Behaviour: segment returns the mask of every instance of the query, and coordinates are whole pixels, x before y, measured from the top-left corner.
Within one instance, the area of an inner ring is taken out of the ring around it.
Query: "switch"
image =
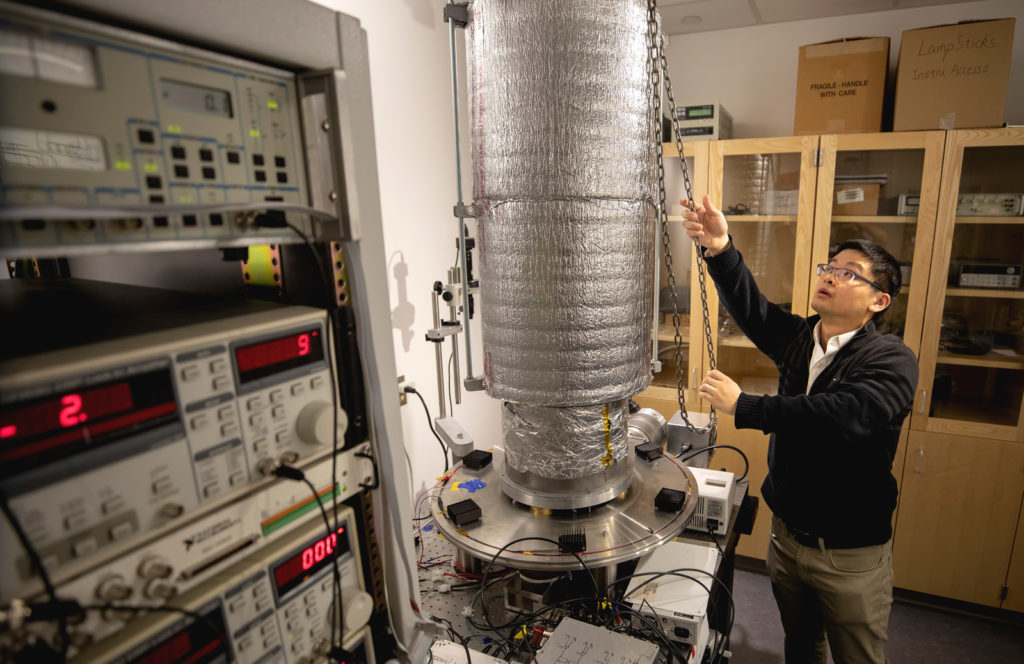
[[[218,483],[215,483],[204,486],[202,490],[204,497],[208,498],[217,495],[220,491]]]
[[[232,486],[239,486],[245,482],[245,475],[243,471],[236,471],[229,476],[229,484]]]
[[[249,421],[252,426],[255,427],[261,428],[265,426],[265,418],[262,413],[258,413],[250,416]]]
[[[197,379],[201,373],[197,365],[190,365],[181,369],[180,375],[183,381],[189,381]]]
[[[282,402],[284,398],[284,394],[283,390],[273,390],[269,396],[271,404],[276,404]]]
[[[313,605],[316,601],[316,596],[312,593],[308,593],[303,597],[304,604],[308,606]]]
[[[160,495],[169,492],[173,487],[173,483],[169,477],[159,477],[152,482],[152,492],[157,495]]]
[[[237,423],[231,422],[221,426],[221,435],[224,437],[236,436],[238,433],[238,428]]]
[[[231,380],[226,376],[218,376],[213,379],[212,383],[213,389],[218,391],[223,390],[229,387]]]
[[[275,441],[279,444],[286,444],[290,442],[290,433],[287,431],[278,431],[275,436]]]
[[[112,514],[121,510],[124,506],[124,499],[119,496],[108,499],[101,504],[101,510],[106,515]]]
[[[134,532],[133,524],[130,522],[123,522],[110,528],[109,535],[111,541],[117,541],[129,536]]]
[[[207,418],[205,414],[200,414],[191,418],[190,422],[190,426],[193,431],[198,431],[205,427],[207,423]]]
[[[73,556],[77,558],[81,558],[89,555],[95,552],[98,547],[94,538],[86,538],[77,541],[72,544],[72,548]]]
[[[64,518],[64,525],[67,530],[71,531],[79,529],[87,523],[87,518],[85,514],[86,513],[78,512]]]
[[[258,409],[263,407],[263,401],[261,396],[256,396],[247,400],[247,409],[251,411]]]
[[[311,379],[310,384],[312,389],[318,389],[324,385],[324,378],[321,376],[316,376]]]
[[[258,454],[262,455],[267,452],[267,441],[264,439],[257,439],[253,444],[254,451]]]
[[[227,421],[233,418],[234,412],[234,407],[229,405],[222,407],[218,410],[218,420],[222,422]]]
[[[294,396],[299,396],[303,394],[305,390],[305,386],[301,383],[296,383],[291,386],[291,394]]]
[[[286,416],[286,408],[283,406],[275,406],[272,410],[272,417],[275,419],[284,419]]]
[[[226,369],[226,362],[223,358],[219,358],[211,361],[209,366],[211,373],[220,373]]]

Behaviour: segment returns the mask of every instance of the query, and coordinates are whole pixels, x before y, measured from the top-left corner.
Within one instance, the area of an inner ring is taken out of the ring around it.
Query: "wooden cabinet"
[[[894,543],[894,582],[897,587],[990,606],[1000,606],[1002,588],[1006,580],[1024,489],[1024,445],[964,436],[911,431],[907,450]],[[1024,594],[1024,588],[1015,588],[1017,595]],[[1020,567],[1018,552],[1017,575]]]
[[[1024,187],[1024,128],[837,135],[721,141],[686,146],[695,150],[695,196],[706,192],[726,213],[734,240],[768,298],[808,316],[815,267],[844,240],[865,237],[882,245],[901,262],[904,284],[878,328],[900,335],[920,359],[920,379],[913,412],[904,427],[892,469],[902,492],[894,518],[896,586],[999,607],[999,589],[1007,585],[1005,608],[1024,609],[1024,517],[1021,513],[1024,468],[1024,290],[1013,278],[1024,261],[1024,215],[1001,215],[1001,204],[1011,208]],[[717,366],[749,393],[775,393],[776,367],[732,325],[709,281],[709,310]],[[736,430],[731,416],[720,416],[718,441],[742,448],[750,460],[750,492],[757,496],[766,473],[767,436],[753,430]],[[687,329],[687,407],[706,410],[695,392],[710,363],[696,324]],[[764,559],[771,513],[763,504],[751,536],[740,539],[740,554]],[[636,399],[669,417],[677,410],[675,390],[665,385],[662,393],[647,390]],[[693,323],[699,321],[700,301],[695,279],[696,259],[690,248],[687,279]],[[727,449],[714,455],[711,465],[742,473],[742,459]]]
[[[916,430],[1024,442],[1024,300],[1020,272],[1024,257],[1024,218],[1013,195],[1024,191],[1024,128],[949,131],[942,169],[942,180],[921,350],[921,377],[911,425]],[[1004,205],[1017,214],[1004,216],[999,213]]]

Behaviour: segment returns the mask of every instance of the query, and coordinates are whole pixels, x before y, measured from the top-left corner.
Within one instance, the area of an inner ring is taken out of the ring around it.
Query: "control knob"
[[[332,445],[334,438],[331,433],[331,428],[333,423],[332,404],[319,400],[307,404],[300,412],[296,421],[296,433],[299,439],[310,445]],[[348,421],[347,415],[343,409],[337,408],[337,426],[339,439],[347,429]]]
[[[112,575],[101,581],[97,587],[95,593],[97,598],[105,602],[123,601],[130,598],[133,593],[133,588],[125,582],[124,576],[119,575]]]

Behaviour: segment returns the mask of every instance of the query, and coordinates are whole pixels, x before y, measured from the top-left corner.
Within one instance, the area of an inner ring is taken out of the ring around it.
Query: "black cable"
[[[444,471],[446,474],[449,470],[449,464],[447,447],[439,436],[434,428],[428,407],[423,397],[414,386],[406,386],[404,389],[406,393],[414,393],[420,400],[426,415],[427,420],[430,430],[441,446],[445,462]]]
[[[707,526],[707,533],[710,537],[715,545],[721,557],[724,559],[725,555],[724,551],[721,546],[717,540],[713,527],[709,523]]]
[[[319,507],[324,523],[328,538],[337,533],[337,512],[335,516],[335,525],[333,529],[329,518],[320,496],[312,482],[307,478],[301,470],[287,465],[279,465],[274,470],[274,474],[283,478],[304,482],[310,490]],[[335,554],[332,564],[334,599],[336,603],[335,619],[331,621],[331,644],[332,650],[339,646],[341,638],[342,605],[340,572],[338,566],[338,558]]]
[[[747,475],[749,471],[749,460],[742,450],[734,446],[722,444],[717,444],[692,450],[688,453],[674,457],[681,462],[684,462],[707,451],[714,449],[730,449],[739,453],[743,459],[745,466],[743,474],[735,482],[741,482]]]
[[[38,553],[27,536],[20,522],[14,514],[9,505],[6,493],[0,490],[0,507],[15,532],[31,563],[41,580],[51,602],[57,605],[58,601],[55,588],[46,570]],[[67,617],[62,614],[58,619],[58,629],[60,641],[60,661],[66,661],[68,649],[70,644],[67,626]]]

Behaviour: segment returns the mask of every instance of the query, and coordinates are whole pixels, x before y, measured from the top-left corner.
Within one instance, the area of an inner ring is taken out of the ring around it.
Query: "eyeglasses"
[[[817,264],[816,276],[827,275],[833,275],[837,283],[841,283],[852,284],[855,280],[860,280],[882,292],[887,292],[880,285],[851,270],[826,264]]]

